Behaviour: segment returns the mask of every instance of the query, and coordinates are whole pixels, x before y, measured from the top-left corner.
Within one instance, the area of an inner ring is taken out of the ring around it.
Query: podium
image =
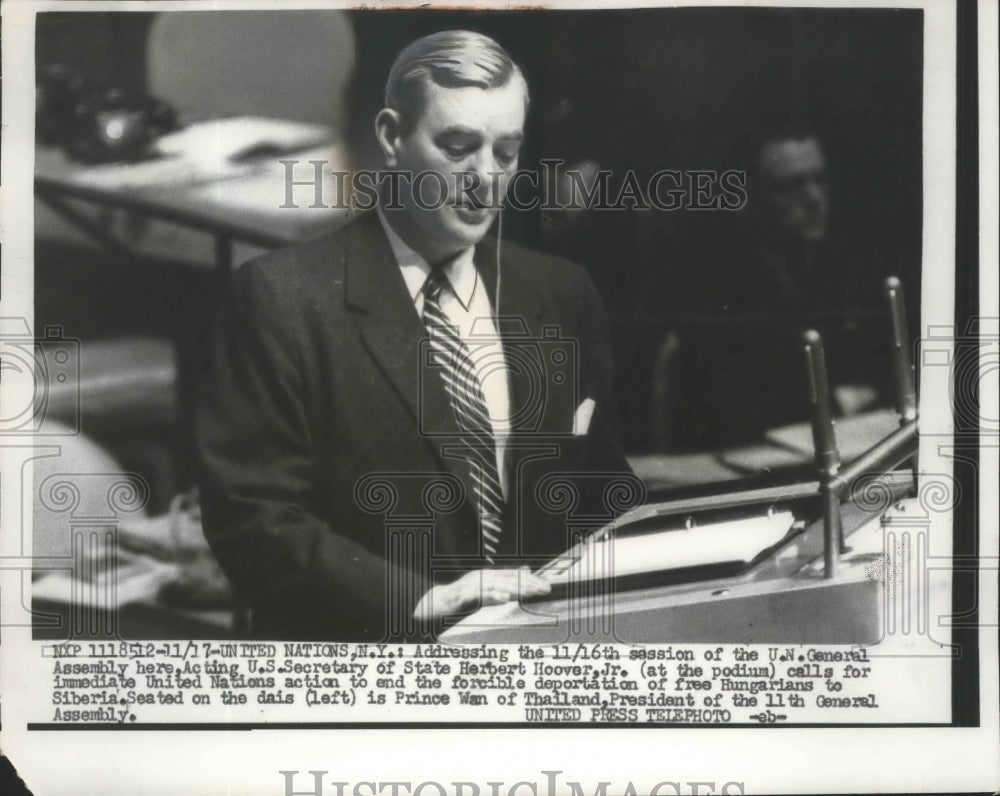
[[[484,607],[441,634],[442,643],[521,643],[554,644],[581,642],[639,644],[659,643],[796,644],[871,644],[880,640],[883,630],[886,529],[892,525],[893,517],[915,511],[915,500],[902,497],[913,490],[911,473],[892,473],[867,500],[851,500],[840,506],[840,518],[849,550],[841,555],[836,576],[827,578],[824,567],[824,522],[818,516],[743,572],[715,577],[707,567],[707,577],[632,589],[589,589],[582,583],[577,592],[543,600]],[[784,502],[776,490],[760,490],[774,495],[776,502],[790,504],[796,516],[813,517],[820,513],[817,483],[790,489]],[[770,503],[760,503],[753,501],[746,509],[748,519],[768,510]]]

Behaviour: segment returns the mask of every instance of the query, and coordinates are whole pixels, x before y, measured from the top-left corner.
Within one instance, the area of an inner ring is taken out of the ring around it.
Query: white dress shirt
[[[510,410],[509,377],[501,341],[496,329],[490,298],[473,260],[474,247],[469,247],[442,267],[450,285],[443,290],[439,298],[441,310],[455,327],[468,348],[488,411],[496,444],[497,469],[503,494],[508,495],[507,476],[504,465],[504,456],[510,428]],[[422,289],[432,267],[393,230],[380,207],[378,214],[418,314],[422,317],[424,300]]]

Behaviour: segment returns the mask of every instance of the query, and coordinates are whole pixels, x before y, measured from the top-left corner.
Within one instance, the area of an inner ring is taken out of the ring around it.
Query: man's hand
[[[417,619],[428,620],[455,613],[463,608],[478,602],[482,605],[496,605],[518,598],[541,596],[552,591],[549,583],[530,572],[527,566],[519,569],[475,570],[467,573],[454,582],[433,587],[422,597],[413,614]]]

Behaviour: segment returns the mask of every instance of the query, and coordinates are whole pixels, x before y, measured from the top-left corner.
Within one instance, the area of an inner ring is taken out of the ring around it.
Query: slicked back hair
[[[411,43],[398,54],[390,70],[385,89],[385,106],[400,113],[403,132],[409,132],[416,125],[425,104],[425,87],[429,81],[441,87],[452,88],[475,86],[485,89],[502,88],[516,77],[523,79],[521,71],[508,54],[496,41],[480,33],[462,30],[453,30],[430,34]],[[527,87],[525,82],[525,105],[528,101]]]

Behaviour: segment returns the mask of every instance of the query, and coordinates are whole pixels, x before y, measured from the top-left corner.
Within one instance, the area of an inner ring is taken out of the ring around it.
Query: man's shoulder
[[[314,239],[274,249],[247,261],[239,270],[250,274],[251,278],[291,280],[314,276],[318,272],[328,273],[332,271],[342,270],[345,257],[351,248],[352,241],[368,222],[362,217],[357,217]]]
[[[501,245],[501,257],[502,267],[516,272],[519,278],[534,285],[540,290],[550,294],[559,294],[589,291],[592,287],[592,280],[586,269],[574,262],[563,257],[504,240]],[[496,239],[492,237],[483,242],[488,246],[496,247]]]
[[[366,248],[366,236],[371,236],[374,213],[365,213],[312,240],[272,250],[247,261],[238,270],[236,276],[237,287],[254,291],[264,291],[279,302],[325,295],[342,290],[345,283],[346,265],[350,255]]]

